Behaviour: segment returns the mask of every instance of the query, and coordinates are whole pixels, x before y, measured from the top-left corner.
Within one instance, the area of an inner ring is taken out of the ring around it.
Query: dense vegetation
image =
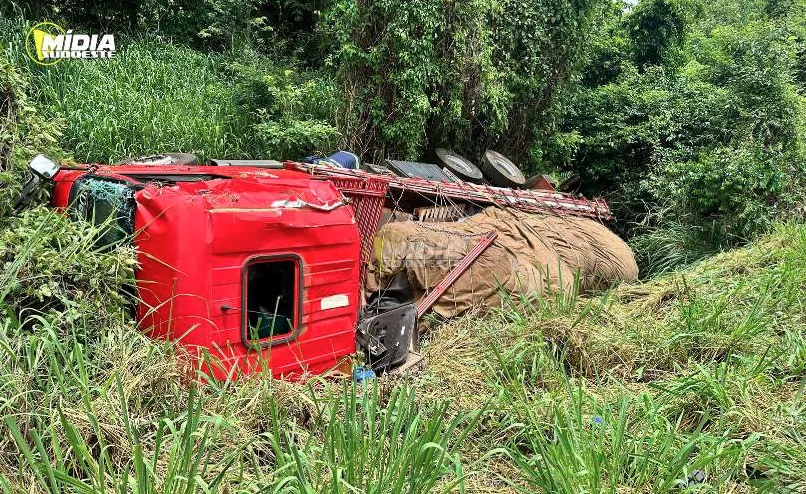
[[[642,0],[634,5],[604,0],[314,0],[171,0],[96,2],[0,2],[0,347],[0,484],[5,491],[232,492],[491,492],[801,492],[806,490],[806,417],[803,402],[806,362],[806,228],[796,223],[804,202],[806,109],[806,4],[801,0]],[[132,276],[135,258],[130,250],[98,251],[93,245],[99,229],[67,220],[36,204],[17,216],[10,213],[26,161],[37,152],[76,161],[114,161],[131,155],[170,150],[216,157],[296,158],[344,146],[375,162],[386,157],[427,160],[435,146],[451,147],[475,160],[488,146],[504,152],[529,173],[582,174],[584,193],[606,195],[620,218],[613,227],[630,239],[650,280],[593,295],[547,300],[513,300],[485,315],[471,315],[431,331],[423,345],[430,365],[408,378],[359,385],[315,379],[301,385],[258,378],[231,383],[189,384],[181,350],[137,334],[119,292]],[[28,61],[20,44],[29,26],[45,18],[76,29],[112,30],[118,37],[119,55],[109,61],[66,61],[45,69]],[[681,487],[696,469],[704,473],[704,482]],[[749,242],[748,247],[699,260],[720,250]]]
[[[584,193],[607,195],[620,220],[616,227],[638,247],[645,274],[662,271],[748,240],[803,202],[806,59],[806,7],[802,0],[646,0],[633,6],[618,1],[596,0],[529,2],[478,0],[463,2],[437,0],[399,1],[317,0],[163,2],[156,0],[107,4],[72,0],[57,8],[45,1],[5,6],[6,57],[23,72],[45,118],[65,123],[58,144],[78,161],[112,161],[132,155],[169,149],[196,152],[203,156],[296,158],[347,147],[373,162],[387,157],[428,161],[435,146],[450,147],[476,160],[486,148],[494,148],[513,158],[527,173],[582,174]],[[110,61],[90,64],[62,63],[44,70],[28,62],[21,50],[22,35],[33,20],[49,18],[74,26],[112,30],[119,34],[120,56]]]

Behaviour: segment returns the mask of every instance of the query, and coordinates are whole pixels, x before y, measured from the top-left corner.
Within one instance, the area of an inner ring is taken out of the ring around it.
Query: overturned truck
[[[152,337],[179,341],[211,377],[222,379],[263,371],[282,378],[319,373],[345,367],[358,351],[375,370],[386,371],[416,361],[417,324],[429,309],[448,318],[479,304],[495,304],[502,291],[539,296],[554,290],[588,289],[638,276],[631,250],[601,223],[611,217],[605,202],[550,190],[515,190],[461,182],[447,183],[290,162],[203,166],[130,164],[59,167],[40,155],[32,161],[33,181],[53,181],[52,205],[72,217],[103,225],[102,244],[134,243],[137,254],[135,313],[141,328]]]

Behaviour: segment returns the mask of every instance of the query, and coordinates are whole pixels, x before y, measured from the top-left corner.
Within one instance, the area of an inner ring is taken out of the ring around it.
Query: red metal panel
[[[135,228],[141,232],[136,238],[139,255],[138,285],[143,301],[140,307],[141,324],[155,337],[178,339],[195,353],[206,351],[221,362],[211,370],[216,378],[223,378],[234,368],[248,373],[268,368],[275,376],[322,372],[355,351],[354,329],[357,315],[360,238],[351,209],[340,204],[341,196],[330,182],[298,176],[293,180],[254,178],[247,180],[219,179],[166,186],[148,185],[135,195],[137,203]],[[298,255],[302,263],[302,325],[299,336],[294,340],[257,351],[248,349],[241,340],[242,269],[247,259],[259,255],[286,255]],[[346,303],[328,304],[329,296]],[[318,209],[326,205],[336,206],[329,211]]]
[[[249,373],[267,369],[276,376],[322,373],[356,350],[354,332],[358,313],[361,240],[353,209],[365,211],[356,204],[347,208],[340,193],[330,181],[288,170],[258,170],[247,167],[208,167],[94,166],[87,170],[63,170],[56,176],[53,203],[57,208],[67,208],[73,181],[87,173],[141,182],[143,188],[136,193],[135,242],[138,252],[137,286],[141,300],[138,309],[140,325],[154,337],[176,339],[194,354],[209,353],[220,363],[209,370],[217,378],[224,378],[234,369]],[[257,351],[248,349],[241,340],[243,266],[251,256],[277,254],[298,256],[302,264],[301,328],[297,339]],[[157,184],[141,175],[187,175],[193,181],[201,174],[211,175],[207,180]],[[356,195],[372,197],[374,182],[355,183]],[[381,201],[386,189],[377,192]]]
[[[389,188],[398,191],[409,191],[432,197],[444,197],[481,204],[495,205],[510,207],[528,212],[566,214],[588,217],[604,220],[612,219],[611,212],[605,201],[599,198],[589,199],[578,197],[572,194],[553,191],[512,189],[480,185],[463,182],[456,183],[431,181],[419,178],[394,177],[382,175],[375,175],[361,171],[291,162],[285,162],[285,167],[291,170],[296,170],[327,177],[333,180],[342,180],[346,178],[363,179],[373,178],[387,182]]]
[[[67,169],[58,171],[53,178],[54,182],[54,186],[51,198],[51,202],[55,206],[57,210],[63,210],[69,206],[69,202],[70,192],[75,181],[80,177],[86,174],[86,170],[65,170]]]
[[[360,284],[362,288],[365,279],[366,267],[370,260],[375,236],[378,228],[388,187],[388,182],[371,175],[363,177],[331,177],[330,181],[350,200],[361,237],[361,263]]]

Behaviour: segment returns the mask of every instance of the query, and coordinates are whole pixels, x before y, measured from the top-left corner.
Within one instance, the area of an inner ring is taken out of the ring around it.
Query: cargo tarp
[[[417,300],[440,282],[480,240],[481,236],[492,230],[499,232],[498,238],[434,305],[433,310],[444,317],[456,316],[475,305],[497,306],[501,292],[529,296],[572,291],[577,280],[582,291],[606,287],[615,282],[636,280],[638,273],[635,257],[628,245],[601,223],[588,218],[527,213],[515,210],[491,207],[462,221],[442,223],[392,222],[382,227],[375,236],[373,256],[367,278],[366,289],[368,293],[382,291],[396,273],[405,270]]]

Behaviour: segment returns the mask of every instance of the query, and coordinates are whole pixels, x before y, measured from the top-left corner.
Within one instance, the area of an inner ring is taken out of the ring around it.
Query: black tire
[[[186,153],[161,153],[157,154],[131,158],[115,163],[115,165],[127,164],[142,165],[168,165],[177,166],[182,165],[189,166],[198,165],[199,163],[198,157],[194,154]]]
[[[488,150],[484,154],[481,167],[485,177],[494,185],[501,187],[516,188],[521,187],[525,184],[526,180],[523,174],[514,163],[496,151]]]
[[[484,180],[481,170],[474,164],[464,157],[451,151],[441,148],[436,148],[435,152],[438,162],[449,170],[460,179],[470,182],[478,183]]]

